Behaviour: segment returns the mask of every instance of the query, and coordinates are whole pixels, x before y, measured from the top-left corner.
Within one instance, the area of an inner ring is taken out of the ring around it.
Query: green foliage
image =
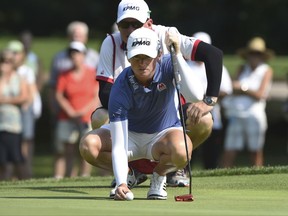
[[[32,49],[39,57],[41,60],[43,65],[46,72],[49,73],[51,62],[52,60],[54,55],[58,52],[68,47],[68,39],[66,38],[58,38],[54,37],[52,38],[48,37],[46,38],[35,38],[33,42]],[[91,39],[88,43],[88,47],[92,48],[98,51],[99,51],[101,42],[100,40],[93,40]],[[0,38],[0,49],[3,49],[10,40],[14,40],[18,38],[15,37],[4,37]]]
[[[54,55],[59,51],[67,47],[67,38],[47,37],[45,38],[34,38],[33,49],[39,56],[43,63],[45,71],[48,73],[50,69],[51,62]],[[288,72],[288,56],[277,56],[269,62],[274,70],[274,80],[285,80]],[[233,79],[234,78],[238,66],[243,63],[242,59],[237,56],[233,55],[224,55],[224,63]],[[94,40],[95,39],[90,39],[88,45],[90,47],[97,50],[99,52],[102,40],[98,39]],[[2,37],[0,40],[0,49],[4,48],[9,40],[16,39],[12,37]]]
[[[288,166],[268,166],[266,167],[241,167],[230,169],[224,169],[204,170],[198,170],[195,172],[194,172],[193,176],[201,177],[214,176],[223,176],[242,175],[247,175],[266,174],[280,173],[284,173],[288,174]]]
[[[45,38],[35,38],[32,49],[38,54],[44,66],[45,71],[48,73],[50,69],[51,62],[54,55],[59,51],[66,48],[68,43],[66,38],[48,37]],[[288,72],[288,56],[277,56],[269,62],[274,70],[274,80],[285,80]],[[224,63],[228,70],[232,78],[234,78],[238,66],[243,63],[242,59],[237,56],[233,55],[224,55]],[[90,39],[88,45],[90,47],[97,50],[99,52],[102,40],[98,40]],[[9,40],[16,39],[12,37],[2,37],[0,40],[0,49],[3,49],[5,47]]]
[[[276,80],[285,80],[287,76],[288,72],[288,57],[286,56],[276,56],[268,62],[271,66],[272,67],[274,72],[273,79]],[[232,78],[235,78],[237,69],[239,65],[243,64],[243,60],[239,57],[235,55],[225,55],[223,60],[224,64],[227,68],[228,71]]]

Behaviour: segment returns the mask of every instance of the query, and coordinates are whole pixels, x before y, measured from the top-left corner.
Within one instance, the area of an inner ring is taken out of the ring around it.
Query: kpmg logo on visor
[[[128,4],[124,6],[126,7],[123,8],[123,12],[128,10],[132,10],[139,11],[140,9],[140,7],[138,6],[136,6],[132,4]]]
[[[151,44],[151,40],[148,38],[138,38],[134,39],[134,40],[132,44],[132,47],[143,46],[150,46]]]

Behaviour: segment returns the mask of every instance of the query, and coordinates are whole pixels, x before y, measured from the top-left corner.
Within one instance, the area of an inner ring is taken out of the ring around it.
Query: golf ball
[[[129,201],[133,200],[134,198],[134,196],[132,192],[128,192],[127,194],[126,192],[126,200]]]

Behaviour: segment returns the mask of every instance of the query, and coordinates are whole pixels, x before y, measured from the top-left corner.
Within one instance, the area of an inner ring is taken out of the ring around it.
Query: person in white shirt
[[[211,134],[204,142],[196,151],[200,153],[202,158],[204,169],[216,169],[219,165],[219,160],[221,152],[223,140],[223,126],[221,112],[222,114],[221,107],[221,101],[226,95],[230,95],[232,92],[232,81],[227,69],[223,64],[221,83],[218,100],[218,102],[213,108],[211,112],[213,117],[213,126]],[[204,63],[199,61],[194,61],[188,60],[187,63],[191,68],[194,73],[198,76],[201,81],[201,83],[206,90],[207,86],[207,78]],[[196,32],[191,36],[201,40],[209,44],[213,43],[209,34],[205,32]]]
[[[41,114],[41,109],[39,112],[39,109],[35,110],[34,102],[39,103],[40,95],[37,86],[36,81],[36,77],[35,73],[32,68],[25,64],[26,56],[23,43],[17,40],[14,40],[9,42],[7,46],[7,50],[9,50],[14,53],[14,64],[16,71],[26,82],[28,86],[28,99],[25,103],[21,105],[21,109],[22,123],[24,126],[22,132],[22,152],[25,159],[25,170],[27,178],[31,178],[33,174],[32,169],[32,164],[34,152],[35,130],[35,124],[36,120]]]
[[[263,152],[263,148],[265,141],[265,136],[267,128],[267,118],[265,110],[267,97],[268,97],[272,82],[273,74],[273,69],[269,66],[267,62],[275,53],[271,50],[266,48],[266,44],[263,38],[259,37],[255,37],[248,41],[247,47],[241,49],[237,52],[245,61],[245,63],[239,67],[236,80],[233,83],[233,95],[224,98],[223,104],[225,108],[225,114],[228,120],[227,128],[224,146],[224,152],[222,160],[222,167],[232,167],[236,156],[239,151],[243,150],[246,144],[251,157],[251,163],[255,166],[263,166],[264,161]]]

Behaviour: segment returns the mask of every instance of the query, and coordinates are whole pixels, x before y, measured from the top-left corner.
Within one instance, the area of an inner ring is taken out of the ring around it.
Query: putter
[[[190,202],[194,201],[194,198],[192,194],[192,175],[189,157],[188,152],[188,148],[186,134],[186,129],[184,117],[182,104],[181,103],[180,84],[181,83],[179,83],[181,79],[180,75],[178,71],[178,66],[176,60],[175,61],[176,56],[175,49],[173,45],[171,45],[170,48],[171,56],[171,60],[173,65],[175,84],[178,97],[179,105],[179,110],[180,118],[183,129],[183,133],[185,145],[186,155],[188,163],[189,183],[189,194],[174,196],[175,201]]]

